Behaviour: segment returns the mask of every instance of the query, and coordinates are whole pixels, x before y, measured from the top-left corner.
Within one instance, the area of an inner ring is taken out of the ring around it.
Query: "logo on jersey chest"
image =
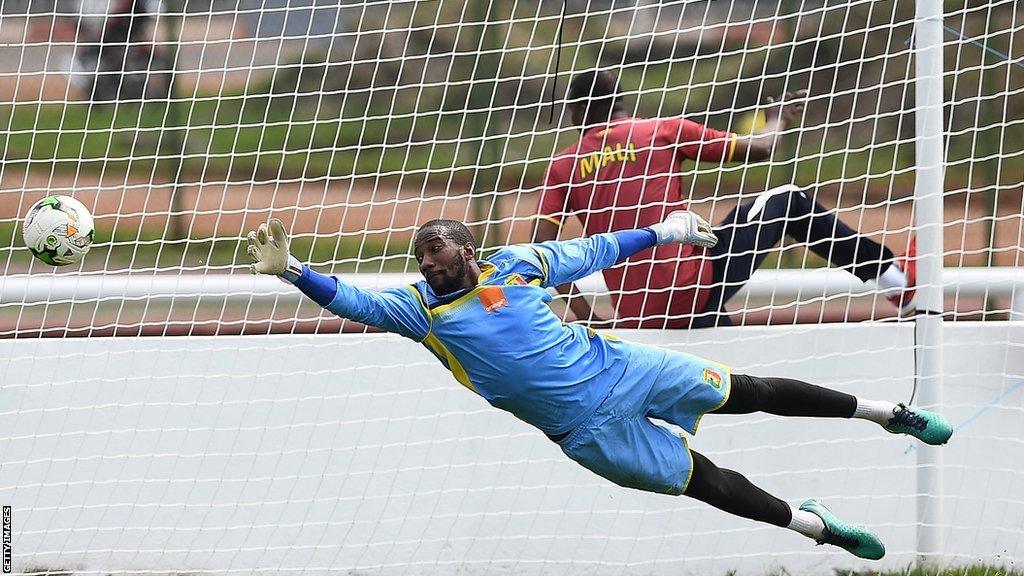
[[[485,286],[479,291],[477,295],[481,303],[488,314],[495,312],[508,305],[508,300],[500,286]]]

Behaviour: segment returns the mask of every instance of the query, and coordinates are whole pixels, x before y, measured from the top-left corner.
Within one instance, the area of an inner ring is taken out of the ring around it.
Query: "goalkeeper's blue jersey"
[[[615,263],[619,255],[619,246],[613,234],[600,234],[583,239],[506,247],[479,263],[482,271],[477,287],[438,299],[426,282],[376,292],[364,290],[337,280],[337,292],[326,308],[339,315],[420,341],[452,372],[456,379],[492,404],[554,436],[569,431],[594,411],[625,371],[631,345],[587,328],[562,322],[546,304],[553,298],[545,288],[569,283]]]

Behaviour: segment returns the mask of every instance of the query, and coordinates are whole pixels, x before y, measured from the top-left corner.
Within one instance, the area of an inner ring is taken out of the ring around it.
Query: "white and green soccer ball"
[[[94,228],[92,215],[81,202],[68,196],[48,196],[36,202],[29,210],[23,222],[23,236],[25,244],[34,256],[46,263],[55,266],[63,266],[79,262],[89,250],[93,240]]]

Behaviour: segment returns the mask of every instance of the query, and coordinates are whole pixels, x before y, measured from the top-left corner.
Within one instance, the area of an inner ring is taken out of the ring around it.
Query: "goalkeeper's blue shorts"
[[[649,418],[656,418],[676,425],[695,435],[701,416],[725,404],[729,394],[731,379],[729,367],[691,355],[643,345],[631,344],[629,363],[625,373],[592,415],[558,442],[565,454],[586,468],[621,486],[659,493],[682,494],[688,484],[692,470],[692,459],[684,437],[652,422]]]

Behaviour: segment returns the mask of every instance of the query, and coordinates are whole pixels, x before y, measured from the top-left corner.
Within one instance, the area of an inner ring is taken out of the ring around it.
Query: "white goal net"
[[[347,0],[3,0],[0,11],[0,505],[10,508],[4,572],[83,573],[540,574],[818,573],[871,566],[782,530],[734,518],[696,502],[619,488],[572,463],[544,435],[468,393],[422,346],[334,317],[277,279],[249,276],[244,235],[274,215],[292,231],[292,253],[312,267],[371,289],[418,280],[410,239],[420,223],[443,216],[468,223],[484,251],[533,239],[552,157],[581,138],[565,97],[574,76],[601,68],[616,75],[626,116],[685,119],[742,138],[765,130],[767,98],[807,89],[805,105],[765,161],[741,162],[726,150],[707,162],[679,161],[669,170],[679,195],[656,200],[660,207],[684,204],[716,225],[744,203],[764,207],[765,191],[792,184],[839,221],[900,257],[917,236],[933,272],[919,283],[939,314],[902,319],[878,286],[829,263],[794,236],[798,220],[780,216],[786,236],[724,307],[731,327],[678,329],[679,312],[650,306],[665,285],[615,285],[597,274],[551,304],[568,323],[618,319],[618,336],[718,359],[742,373],[793,377],[863,395],[900,401],[941,399],[957,432],[939,460],[861,423],[788,420],[765,416],[707,418],[692,446],[792,503],[818,496],[851,521],[871,526],[888,545],[884,568],[901,568],[923,557],[950,565],[1019,566],[1024,560],[1024,464],[1024,41],[1024,8],[1016,1],[742,0],[716,1],[594,0],[356,2]],[[92,212],[96,227],[92,248],[80,264],[56,268],[34,258],[22,243],[22,220],[31,205],[48,195],[74,196]],[[586,222],[635,219],[640,206],[623,191],[612,206],[567,210],[559,238],[580,237]],[[594,316],[577,319],[569,298],[588,301]],[[608,149],[594,165],[627,159],[630,152]],[[922,57],[944,66],[924,84]],[[730,280],[708,275],[705,290],[730,285]],[[622,303],[641,301],[639,315]]]

